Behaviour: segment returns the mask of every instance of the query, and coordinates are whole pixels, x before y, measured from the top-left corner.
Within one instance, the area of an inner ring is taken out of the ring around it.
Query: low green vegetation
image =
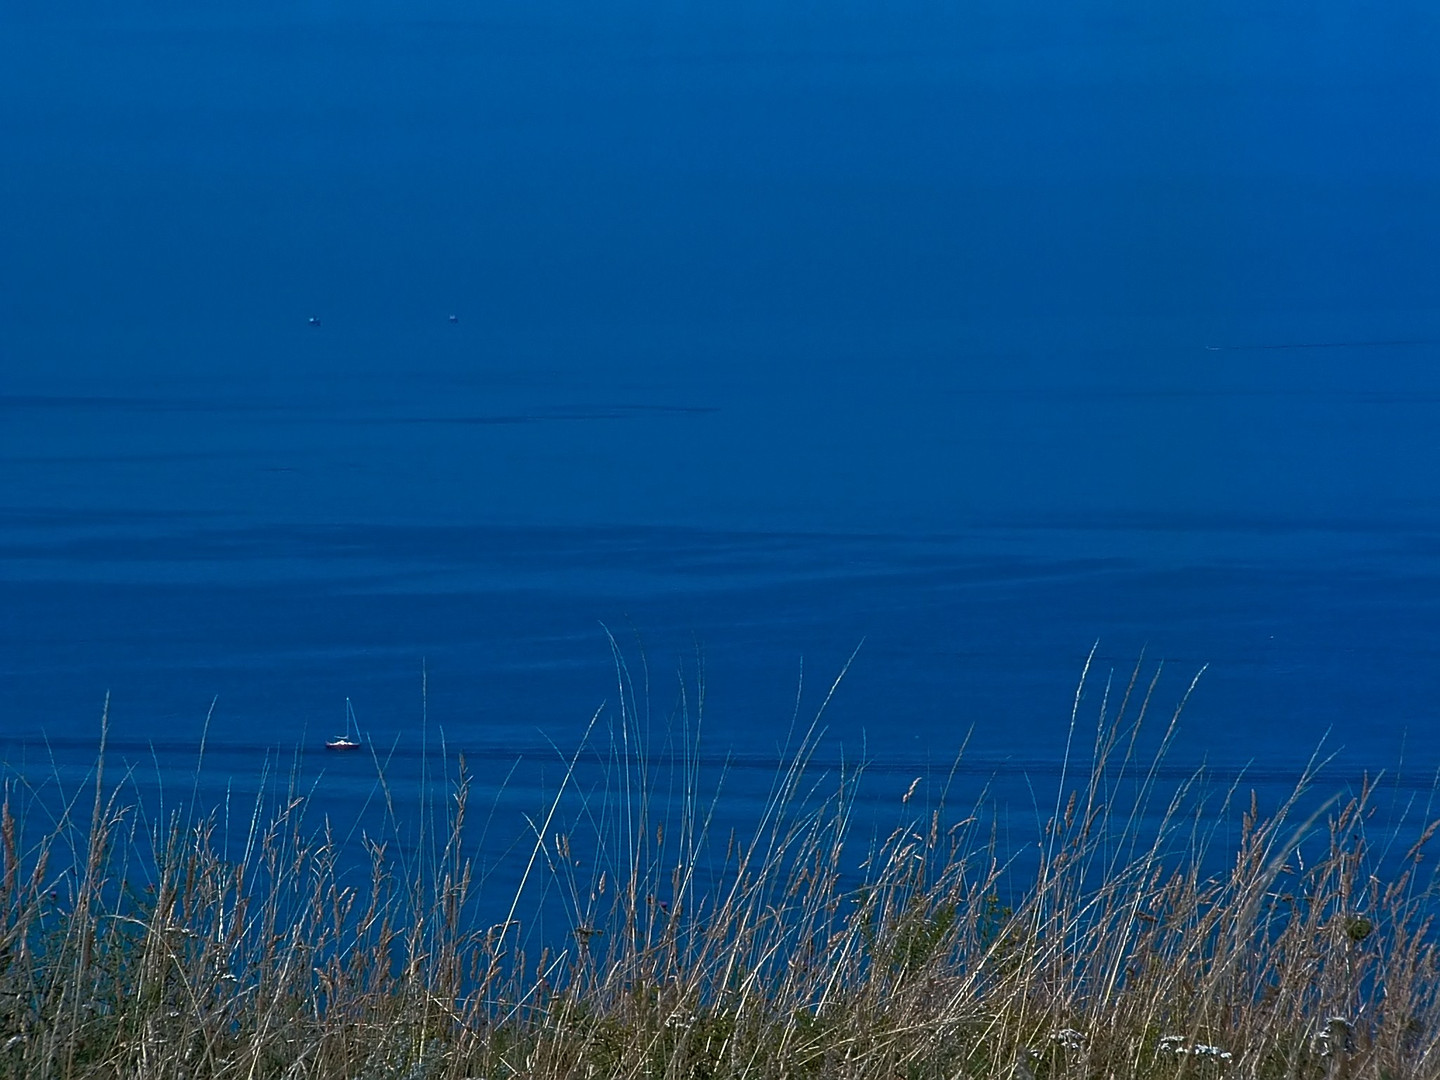
[[[0,807],[0,1076],[194,1078],[556,1078],[953,1080],[957,1078],[1440,1078],[1440,985],[1428,887],[1418,864],[1435,826],[1410,828],[1408,851],[1366,834],[1377,792],[1371,784],[1314,812],[1314,767],[1291,798],[1267,809],[1242,789],[1210,792],[1202,780],[1161,782],[1157,757],[1135,758],[1154,683],[1138,671],[1102,695],[1100,721],[1073,760],[1029,842],[1005,849],[982,797],[972,812],[896,791],[897,828],[868,842],[854,823],[857,774],[816,774],[814,733],[799,739],[750,832],[711,835],[718,795],[702,797],[694,755],[650,759],[628,703],[607,729],[603,715],[515,853],[521,884],[492,917],[472,845],[471,785],[462,764],[410,843],[373,836],[348,843],[306,816],[307,799],[294,791],[229,831],[193,809],[157,823],[105,775],[103,746],[92,784],[58,812],[12,776]],[[599,781],[584,780],[586,756],[598,745]]]

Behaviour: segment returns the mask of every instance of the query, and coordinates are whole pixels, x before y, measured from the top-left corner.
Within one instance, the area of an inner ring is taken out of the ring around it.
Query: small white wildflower
[[[1338,1049],[1345,1052],[1352,1049],[1351,1035],[1354,1029],[1352,1023],[1345,1016],[1333,1015],[1326,1019],[1325,1028],[1314,1037],[1314,1045],[1320,1057],[1329,1057]]]
[[[1215,1045],[1207,1044],[1196,1044],[1187,1046],[1185,1037],[1178,1035],[1165,1035],[1158,1040],[1157,1052],[1180,1056],[1185,1055],[1212,1059],[1227,1063],[1233,1060],[1233,1053]]]

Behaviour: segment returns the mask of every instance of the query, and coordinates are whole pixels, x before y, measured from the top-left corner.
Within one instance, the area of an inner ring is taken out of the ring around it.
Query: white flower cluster
[[[1051,1041],[1058,1044],[1066,1050],[1079,1050],[1084,1048],[1087,1038],[1086,1034],[1071,1028],[1064,1028],[1051,1033],[1050,1037]]]
[[[1354,1028],[1348,1018],[1338,1015],[1332,1015],[1326,1019],[1324,1029],[1314,1037],[1315,1047],[1321,1057],[1330,1057],[1336,1050],[1347,1051],[1352,1048],[1351,1037]]]
[[[1186,1036],[1176,1035],[1167,1035],[1160,1038],[1158,1048],[1160,1052],[1173,1055],[1188,1055],[1228,1063],[1234,1058],[1232,1053],[1218,1046],[1198,1043],[1186,1046]]]

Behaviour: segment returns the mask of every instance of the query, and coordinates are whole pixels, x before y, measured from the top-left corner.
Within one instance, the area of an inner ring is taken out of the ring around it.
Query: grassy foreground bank
[[[0,1077],[593,1078],[861,1078],[1230,1077],[1440,1077],[1440,975],[1420,854],[1436,828],[1418,823],[1407,851],[1367,837],[1373,788],[1309,812],[1310,773],[1290,800],[1262,809],[1247,792],[1160,782],[1156,757],[1138,761],[1134,751],[1156,682],[1138,670],[1100,694],[1099,723],[1073,739],[1081,745],[1028,843],[1003,851],[983,804],[961,811],[896,795],[900,826],[869,841],[854,824],[856,774],[814,774],[814,729],[783,765],[766,808],[747,835],[711,835],[715,801],[702,795],[696,758],[648,759],[623,679],[619,713],[600,752],[602,781],[584,781],[578,752],[553,802],[531,817],[517,856],[521,887],[498,905],[484,894],[473,851],[469,781],[460,763],[446,801],[426,808],[413,843],[367,836],[348,851],[297,792],[251,811],[232,833],[193,808],[156,822],[106,774],[103,744],[93,783],[57,813],[14,777],[5,784],[0,820]]]

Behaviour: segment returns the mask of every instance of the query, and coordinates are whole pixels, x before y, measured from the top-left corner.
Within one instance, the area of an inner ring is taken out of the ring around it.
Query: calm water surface
[[[7,155],[0,295],[0,750],[13,774],[78,781],[92,760],[107,692],[113,750],[146,789],[188,790],[206,716],[215,701],[201,788],[210,801],[300,757],[325,808],[352,813],[374,788],[370,761],[323,754],[349,700],[397,777],[417,779],[425,746],[464,750],[516,834],[596,709],[619,710],[613,634],[657,743],[704,676],[703,750],[745,798],[762,789],[794,717],[809,722],[847,658],[860,649],[826,712],[821,767],[871,760],[877,806],[949,763],[967,737],[966,791],[994,781],[1020,814],[1059,771],[1078,674],[1099,640],[1081,720],[1092,723],[1109,674],[1163,662],[1157,723],[1206,664],[1169,759],[1179,776],[1202,763],[1279,790],[1323,742],[1337,787],[1377,768],[1420,790],[1440,766],[1436,652],[1440,652],[1440,277],[1434,12],[1422,7],[1223,5],[1183,16],[1096,0],[1045,14],[1009,4],[727,5],[723,13],[649,0],[586,13],[563,4],[149,7],[123,16],[80,3],[6,12],[0,52]]]

